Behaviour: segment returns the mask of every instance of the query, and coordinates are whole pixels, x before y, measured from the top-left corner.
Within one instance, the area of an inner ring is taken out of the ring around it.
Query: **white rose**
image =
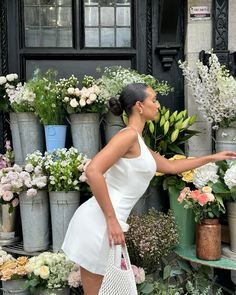
[[[30,171],[31,173],[34,169],[33,165],[29,163],[30,164],[26,164],[25,169],[26,171],[30,173]]]
[[[15,74],[10,74],[6,75],[6,77],[7,81],[11,82],[15,80]]]
[[[208,202],[213,202],[215,199],[214,195],[211,193],[206,193]]]
[[[84,99],[80,99],[79,103],[81,107],[84,107],[86,105],[86,101]]]
[[[74,108],[76,108],[79,104],[75,98],[70,101],[70,106]]]
[[[76,87],[74,93],[76,96],[80,96],[80,90],[77,88]]]
[[[69,97],[66,96],[64,99],[64,102],[68,102],[69,101]]]
[[[25,269],[27,273],[32,273],[34,270],[34,264],[30,262],[25,265]]]
[[[67,93],[71,95],[75,94],[74,93],[74,89],[75,88],[71,87],[67,89]]]
[[[96,94],[92,93],[93,94],[90,94],[89,98],[92,102],[96,100],[97,97]]]
[[[37,190],[33,188],[31,188],[26,192],[28,193],[26,193],[28,197],[33,197],[37,195]]]
[[[201,189],[203,193],[211,193],[212,192],[212,188],[208,186],[205,186]]]
[[[89,99],[87,99],[86,102],[86,104],[90,105],[91,103],[92,105],[92,101]]]
[[[15,72],[13,75],[15,80],[18,79],[18,76]]]
[[[42,265],[39,269],[39,276],[43,279],[47,279],[49,276],[50,272],[48,267],[43,265],[43,267]]]
[[[4,76],[0,76],[0,85],[2,85],[6,83],[7,81],[6,77]]]

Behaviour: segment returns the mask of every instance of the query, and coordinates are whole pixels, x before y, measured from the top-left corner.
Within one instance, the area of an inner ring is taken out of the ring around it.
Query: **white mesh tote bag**
[[[98,295],[138,295],[135,280],[128,253],[126,245],[122,248],[122,252],[126,265],[127,270],[122,270],[121,267],[118,267],[115,262],[115,255],[118,250],[118,246],[113,245],[110,250],[105,276],[104,276],[100,290]],[[121,265],[121,254],[120,257],[120,261],[119,265]]]

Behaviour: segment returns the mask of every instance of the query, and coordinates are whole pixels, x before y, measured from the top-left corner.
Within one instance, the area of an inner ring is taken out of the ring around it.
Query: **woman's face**
[[[146,120],[154,120],[160,107],[160,103],[157,101],[156,97],[157,95],[154,90],[150,87],[149,86],[146,90],[147,97],[145,99],[142,103],[142,108],[143,112],[142,114]]]

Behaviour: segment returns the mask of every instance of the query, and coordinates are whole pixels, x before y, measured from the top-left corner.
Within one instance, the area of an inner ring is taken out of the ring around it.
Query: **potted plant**
[[[100,115],[106,111],[106,102],[104,98],[99,96],[100,88],[94,83],[94,79],[90,76],[85,76],[82,82],[83,87],[81,89],[72,87],[68,88],[63,100],[65,109],[69,115],[71,126],[73,145],[76,148],[84,154],[91,158],[99,151],[100,141],[100,134],[99,130],[100,124]]]
[[[88,159],[75,148],[71,148],[69,149],[59,149],[50,154],[48,153],[45,154],[45,167],[48,178],[48,183],[51,217],[52,227],[53,247],[53,251],[60,251],[70,220],[80,203],[80,183],[86,180],[85,173],[84,171],[86,163],[88,163]]]
[[[22,229],[23,239],[23,245],[24,251],[29,252],[41,251],[49,249],[49,204],[47,188],[48,181],[47,176],[45,172],[44,165],[44,159],[42,153],[36,150],[34,153],[28,155],[26,159],[26,165],[20,170],[19,168],[18,177],[21,184],[21,191],[19,197]]]
[[[212,128],[216,131],[216,143],[215,145],[216,151],[230,150],[235,149],[235,141],[236,131],[235,127],[236,115],[236,103],[235,99],[236,81],[234,78],[225,67],[221,65],[217,57],[213,52],[209,52],[209,66],[205,65],[200,61],[198,60],[196,64],[196,72],[188,66],[187,62],[179,62],[181,68],[188,84],[192,90],[199,110],[206,119],[212,124]]]
[[[37,150],[43,151],[44,147],[44,143],[42,135],[42,130],[41,126],[37,117],[34,113],[35,109],[35,94],[29,87],[28,83],[17,83],[19,84],[12,85],[6,84],[6,94],[5,96],[8,100],[10,116],[10,125],[12,134],[13,146],[15,153],[15,163],[21,165],[25,164],[25,159],[27,154],[33,152]]]
[[[31,294],[44,295],[56,294],[57,295],[70,295],[70,290],[68,286],[68,277],[74,267],[74,263],[68,261],[66,257],[63,253],[59,253],[43,252],[37,256],[31,257],[25,267],[28,273],[28,277],[26,282],[25,287],[28,288]]]
[[[65,119],[65,115],[60,94],[60,88],[57,84],[56,79],[56,71],[48,70],[45,74],[41,74],[39,70],[36,70],[33,79],[28,82],[29,86],[35,94],[35,112],[39,117],[41,122],[44,126],[45,131],[46,147],[48,152],[52,152],[54,149],[61,148],[65,148],[66,130]]]
[[[205,186],[200,189],[192,190],[191,191],[189,187],[185,187],[181,192],[177,200],[181,203],[184,202],[184,208],[188,209],[192,209],[195,215],[195,221],[197,222],[196,237],[196,255],[199,259],[210,260],[216,260],[220,259],[221,255],[221,226],[219,223],[219,218],[220,214],[225,212],[225,208],[221,197],[216,196],[212,193],[212,189],[208,186]]]
[[[28,273],[25,268],[25,266],[28,262],[28,258],[23,256],[18,257],[17,259],[13,258],[13,256],[4,251],[0,248],[0,257],[1,261],[0,266],[0,278],[2,282],[2,285],[3,295],[15,294],[28,295],[30,294],[29,291],[24,288],[25,279],[26,279]]]

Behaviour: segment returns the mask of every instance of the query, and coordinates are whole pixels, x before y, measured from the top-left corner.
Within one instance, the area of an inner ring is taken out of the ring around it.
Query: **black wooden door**
[[[1,66],[0,71],[4,74],[17,72],[22,80],[26,80],[32,77],[33,72],[36,67],[46,70],[50,68],[56,69],[61,77],[66,77],[74,73],[80,79],[86,74],[92,75],[96,77],[100,75],[96,70],[97,66],[103,67],[113,65],[120,65],[133,68],[143,73],[151,74],[161,80],[166,80],[175,88],[175,92],[166,97],[160,97],[161,103],[175,109],[183,108],[183,79],[177,65],[177,60],[183,56],[183,0],[171,1],[167,0],[30,0],[1,0]],[[1,132],[1,150],[3,142],[3,132]]]

